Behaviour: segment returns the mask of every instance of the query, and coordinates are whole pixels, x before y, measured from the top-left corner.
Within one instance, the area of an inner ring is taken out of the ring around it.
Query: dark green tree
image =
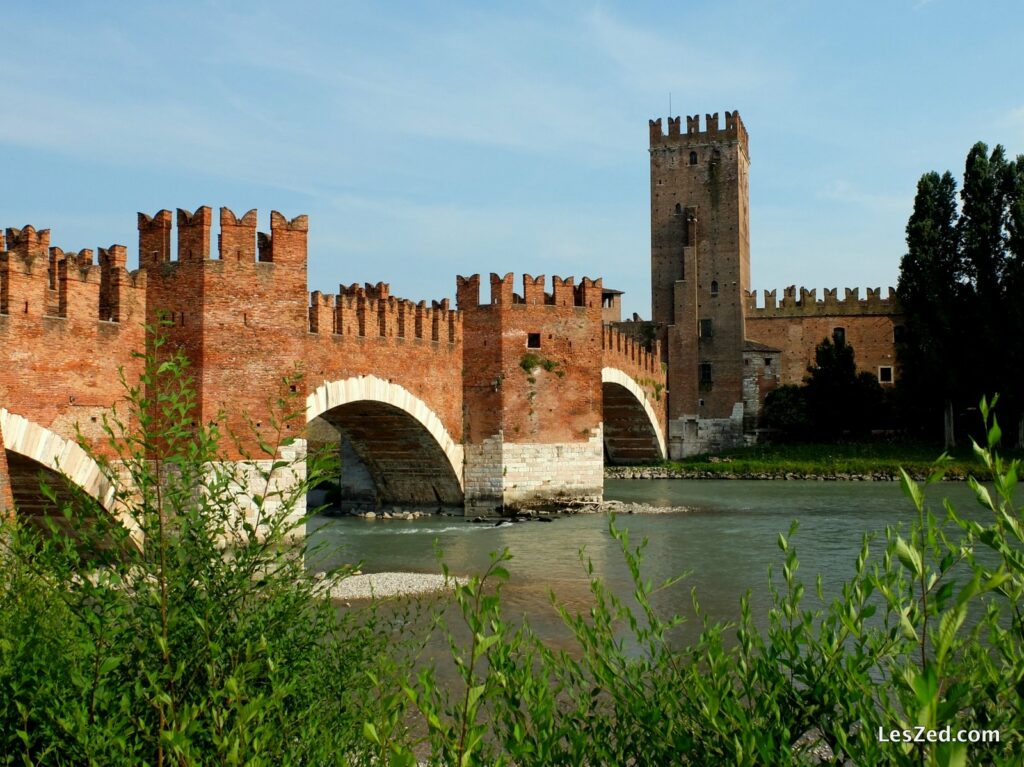
[[[806,394],[804,387],[792,384],[779,386],[766,394],[763,416],[763,425],[772,430],[772,438],[779,441],[799,441],[811,438],[811,422],[808,414]]]
[[[958,318],[966,293],[966,268],[960,252],[955,180],[948,171],[940,177],[936,172],[926,173],[919,181],[912,214],[905,229],[908,249],[901,262],[897,292],[905,317],[905,332],[897,347],[904,414],[913,423],[927,423],[932,413],[945,415],[947,447],[952,443],[952,421],[953,403],[960,386],[960,367],[949,364],[950,358],[960,346]]]
[[[815,364],[808,367],[808,376],[805,380],[805,395],[812,436],[819,439],[834,440],[844,436],[863,437],[875,425],[882,410],[883,392],[875,376],[866,372],[857,373],[854,349],[843,340],[826,338],[816,347]]]
[[[1024,358],[1017,340],[1024,331],[1024,319],[1019,300],[1024,282],[1024,178],[1024,163],[1007,161],[1003,147],[997,145],[992,152],[980,141],[968,152],[961,195],[961,212],[957,214],[956,184],[950,174],[927,173],[920,179],[913,212],[907,224],[907,254],[902,258],[897,292],[905,315],[905,334],[898,348],[903,415],[911,425],[930,432],[943,413],[946,446],[954,445],[954,415],[975,406],[983,394],[1002,393],[1003,411],[1018,424],[1018,442],[1024,434],[1019,390]]]

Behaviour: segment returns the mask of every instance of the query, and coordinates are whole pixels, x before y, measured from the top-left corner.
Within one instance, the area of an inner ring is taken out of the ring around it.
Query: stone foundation
[[[603,499],[603,437],[601,428],[585,442],[561,443],[507,443],[500,435],[485,440],[483,444],[467,446],[465,467],[466,513],[472,515],[500,514],[504,511],[536,505],[565,503],[582,501],[599,502]]]
[[[704,419],[688,415],[669,421],[669,459],[678,459],[704,453],[713,453],[745,445],[743,425],[744,403],[738,402],[733,407],[730,418]]]
[[[307,445],[305,440],[297,439],[290,445],[279,448],[276,460],[260,460],[229,462],[220,467],[232,477],[234,487],[232,493],[239,511],[245,514],[248,521],[254,525],[260,525],[254,501],[255,496],[264,496],[262,513],[264,518],[279,515],[284,506],[288,506],[287,521],[293,525],[292,537],[303,538],[304,530],[297,524],[306,514],[306,494],[298,491],[297,486],[305,482],[306,474],[305,460]],[[264,474],[271,471],[269,482],[265,479]],[[285,464],[273,470],[274,463]]]

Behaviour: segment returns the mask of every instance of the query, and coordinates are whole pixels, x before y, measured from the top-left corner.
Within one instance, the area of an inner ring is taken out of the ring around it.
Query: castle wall
[[[274,444],[280,436],[299,435],[305,424],[302,415],[274,427],[276,400],[291,397],[293,410],[301,410],[308,384],[305,378],[286,384],[281,379],[304,370],[304,349],[308,326],[306,279],[306,238],[308,226],[305,215],[289,221],[275,211],[271,215],[271,235],[257,235],[257,211],[251,210],[240,219],[225,207],[220,210],[220,238],[216,258],[210,254],[212,211],[205,206],[194,213],[179,209],[177,216],[178,260],[169,259],[170,213],[162,211],[152,218],[139,215],[140,257],[150,273],[147,313],[153,323],[159,315],[169,317],[168,348],[181,348],[189,357],[198,388],[198,417],[205,423],[218,422],[224,435],[221,446],[228,458],[260,457],[260,438]],[[158,236],[161,244],[154,248],[151,241]],[[233,431],[240,443],[227,435]]]
[[[112,416],[114,405],[126,396],[117,372],[122,367],[128,381],[137,380],[142,365],[131,353],[143,347],[144,331],[146,275],[142,272],[128,273],[125,268],[126,252],[122,245],[99,250],[99,262],[94,262],[92,249],[66,253],[50,245],[50,231],[27,226],[22,229],[8,229],[0,241],[0,347],[4,353],[4,363],[0,368],[0,405],[68,439],[76,439],[76,426],[99,453],[110,454],[102,428],[104,416]],[[124,407],[118,412],[127,417]]]
[[[782,350],[780,384],[801,384],[807,375],[807,368],[814,363],[816,346],[826,338],[832,339],[837,327],[844,330],[846,343],[853,347],[858,371],[866,371],[878,376],[881,368],[889,368],[893,378],[882,385],[888,385],[897,379],[895,338],[896,328],[902,324],[902,317],[892,288],[884,298],[879,289],[869,289],[862,300],[858,289],[846,289],[843,297],[839,298],[835,289],[825,290],[823,298],[817,299],[815,290],[789,288],[785,289],[782,301],[777,301],[775,291],[765,291],[761,307],[757,303],[757,295],[748,293],[746,326],[749,339]]]

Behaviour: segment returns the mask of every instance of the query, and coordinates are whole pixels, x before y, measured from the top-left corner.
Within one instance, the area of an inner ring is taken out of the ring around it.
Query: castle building
[[[780,384],[801,383],[816,347],[826,337],[841,338],[854,347],[859,369],[873,372],[884,386],[895,381],[895,339],[901,320],[892,288],[884,299],[879,289],[870,290],[862,301],[857,289],[847,289],[842,300],[832,288],[819,301],[814,290],[787,288],[780,303],[774,290],[765,292],[761,307],[750,287],[749,177],[750,157],[749,136],[738,112],[726,112],[723,127],[717,113],[707,115],[702,131],[699,115],[687,116],[684,132],[680,117],[668,118],[667,135],[660,119],[650,121],[651,286],[652,324],[642,329],[631,322],[617,325],[629,333],[661,339],[668,380],[668,445],[671,458],[716,451],[754,441],[765,394]]]
[[[650,121],[652,320],[621,322],[621,294],[598,279],[523,275],[519,294],[512,274],[491,274],[486,297],[478,275],[456,278],[456,308],[447,300],[415,303],[391,295],[387,283],[340,286],[336,294],[307,291],[307,217],[270,213],[269,232],[259,233],[255,209],[239,216],[227,208],[138,214],[139,270],[128,272],[125,246],[73,252],[50,246],[50,231],[29,226],[0,233],[0,450],[0,515],[15,506],[34,514],[50,513],[38,490],[38,471],[64,472],[82,489],[109,505],[113,488],[93,456],[115,457],[103,425],[117,415],[123,380],[137,380],[146,339],[142,324],[161,325],[167,346],[184,352],[196,391],[192,419],[219,427],[223,459],[238,471],[242,497],[267,496],[259,473],[293,458],[304,468],[306,441],[338,449],[344,460],[338,488],[352,504],[462,506],[468,513],[486,515],[547,503],[594,502],[602,497],[604,464],[653,462],[755,442],[765,396],[779,384],[800,383],[823,337],[842,338],[854,347],[858,365],[891,386],[900,316],[893,292],[838,290],[765,291],[762,302],[750,289],[749,136],[737,112],[726,112],[724,127],[716,114],[686,120]],[[280,477],[280,496],[299,473]],[[266,448],[284,433],[279,453]],[[294,402],[284,419],[277,403]]]

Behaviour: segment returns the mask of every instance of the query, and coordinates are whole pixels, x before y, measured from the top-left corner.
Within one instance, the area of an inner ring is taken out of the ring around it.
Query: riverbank
[[[465,577],[446,576],[439,574],[408,572],[381,572],[368,574],[356,574],[345,577],[339,582],[330,585],[329,592],[331,600],[342,602],[354,600],[385,599],[409,596],[416,596],[455,590],[455,585],[467,582]]]
[[[856,444],[761,445],[727,451],[717,455],[702,455],[652,466],[606,466],[605,477],[616,479],[710,479],[789,480],[814,479],[829,481],[895,481],[899,479],[901,466],[915,479],[924,480],[935,468],[935,462],[941,450],[933,445],[918,443],[854,443]],[[960,448],[944,464],[946,480],[963,481],[970,475],[982,480],[990,478],[987,469],[974,459],[969,448]]]

